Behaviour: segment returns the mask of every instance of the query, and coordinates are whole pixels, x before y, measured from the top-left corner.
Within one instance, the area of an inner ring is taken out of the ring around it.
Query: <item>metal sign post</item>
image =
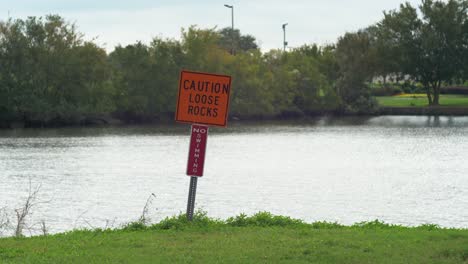
[[[190,182],[188,199],[187,206],[187,213],[186,213],[188,221],[192,221],[194,212],[195,203],[196,193],[197,183],[198,177],[196,177],[192,176],[191,178],[190,176]]]

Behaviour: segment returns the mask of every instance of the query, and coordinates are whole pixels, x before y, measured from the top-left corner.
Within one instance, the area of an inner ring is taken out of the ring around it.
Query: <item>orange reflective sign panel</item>
[[[206,125],[221,126],[225,127],[227,123],[229,99],[231,88],[231,76],[186,71],[182,71],[180,78],[179,88],[176,113],[176,121],[181,122],[202,124]]]

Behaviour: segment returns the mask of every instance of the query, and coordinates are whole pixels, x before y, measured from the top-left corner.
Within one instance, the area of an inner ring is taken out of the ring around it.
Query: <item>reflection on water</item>
[[[243,212],[252,213],[265,210],[311,221],[336,221],[346,224],[377,219],[392,223],[411,225],[430,223],[453,227],[468,227],[468,146],[468,117],[455,117],[382,116],[377,117],[321,118],[290,122],[232,122],[227,129],[212,128],[210,133],[204,178],[199,180],[197,207],[206,210],[212,216],[224,218]],[[53,233],[79,227],[101,227],[110,222],[118,225],[138,218],[148,196],[153,192],[157,195],[149,216],[155,221],[185,210],[189,179],[184,175],[187,158],[189,125],[173,125],[108,128],[84,128],[0,130],[0,208],[6,206],[12,213],[27,193],[28,178],[35,184],[41,184],[40,199],[47,202],[37,206],[30,220],[31,225],[44,219]]]

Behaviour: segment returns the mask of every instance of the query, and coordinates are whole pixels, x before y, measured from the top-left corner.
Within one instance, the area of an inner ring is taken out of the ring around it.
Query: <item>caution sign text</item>
[[[194,72],[182,71],[180,78],[179,89],[176,113],[176,121],[190,123],[194,123],[206,125],[221,126],[225,127],[227,123],[227,119],[230,93],[231,89],[231,76]]]

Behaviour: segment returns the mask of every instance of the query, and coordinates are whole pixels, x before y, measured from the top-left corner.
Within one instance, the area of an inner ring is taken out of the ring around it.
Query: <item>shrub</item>
[[[167,217],[158,223],[154,224],[149,228],[153,229],[160,229],[164,230],[173,229],[182,229],[192,227],[210,227],[222,225],[224,223],[221,220],[208,217],[206,212],[201,210],[194,213],[191,223],[187,218],[186,214],[180,214],[176,216],[171,217]]]
[[[402,87],[396,86],[391,87],[389,86],[385,86],[387,87],[375,88],[371,89],[370,92],[372,96],[391,96],[403,93],[410,93],[412,92],[412,88],[403,86]]]
[[[369,114],[376,113],[378,110],[378,104],[377,100],[373,97],[363,95],[358,97],[355,101],[347,105],[346,106],[346,112],[354,114]]]
[[[439,225],[435,224],[424,224],[419,226],[416,228],[430,231],[434,230],[438,230],[442,228]]]
[[[248,218],[245,214],[234,217],[232,217],[226,220],[226,223],[231,226],[264,226],[262,227],[269,226],[293,226],[304,225],[304,222],[301,220],[295,219],[285,216],[275,216],[268,212],[259,212]]]
[[[147,227],[143,222],[139,221],[135,221],[127,224],[122,228],[122,230],[129,231],[134,231],[143,230],[147,229]]]
[[[312,228],[317,229],[337,229],[344,228],[345,226],[335,222],[333,223],[329,222],[319,221],[320,222],[315,222],[311,224]]]
[[[232,226],[243,227],[248,225],[249,223],[249,217],[247,217],[247,215],[243,213],[240,214],[240,215],[233,217],[228,218],[226,221],[227,224]]]
[[[383,222],[378,220],[374,220],[374,221],[367,222],[363,222],[357,223],[351,226],[354,227],[369,229],[384,229],[402,227],[398,225],[393,225],[387,224]]]

